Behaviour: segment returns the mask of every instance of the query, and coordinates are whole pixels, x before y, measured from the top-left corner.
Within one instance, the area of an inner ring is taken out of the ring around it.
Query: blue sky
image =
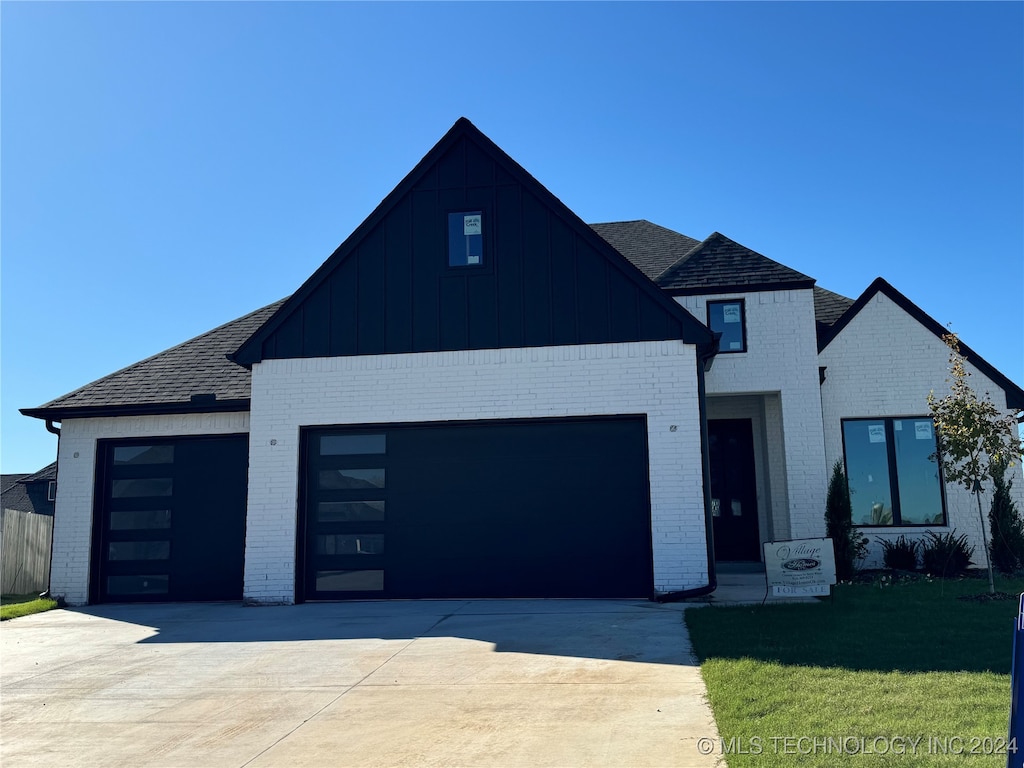
[[[465,115],[587,222],[645,218],[702,240],[715,230],[817,279],[823,287],[855,298],[880,274],[1019,384],[1024,383],[1024,11],[1022,3],[531,3],[35,3],[6,1],[0,5],[0,215],[2,472],[32,472],[55,458],[56,438],[16,410],[37,405],[293,292],[459,118]]]

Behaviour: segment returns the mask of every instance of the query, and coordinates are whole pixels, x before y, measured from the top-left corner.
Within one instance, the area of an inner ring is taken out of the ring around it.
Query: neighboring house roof
[[[226,358],[283,304],[283,300],[269,305],[89,384],[36,408],[20,409],[24,415],[56,420],[97,415],[129,415],[150,413],[201,412],[248,410],[251,378],[249,372]]]
[[[21,473],[19,474],[6,474],[0,475],[0,492],[6,493],[9,489],[21,480],[30,476],[29,474]]]
[[[38,471],[23,477],[20,482],[28,484],[38,482],[54,480],[57,478],[57,462],[55,461]]]
[[[590,224],[591,228],[623,255],[650,279],[654,281],[692,250],[699,245],[700,241],[645,220],[628,221]]]
[[[30,513],[52,515],[54,511],[54,503],[48,499],[48,486],[56,477],[56,461],[36,473],[3,475],[0,479],[0,502],[3,508]]]
[[[668,269],[658,279],[656,284],[673,295],[694,295],[713,292],[723,293],[794,288],[812,288],[814,279],[764,256],[719,233],[715,232]]]
[[[832,325],[823,336],[819,336],[819,353],[826,348],[877,294],[882,293],[939,339],[949,331],[881,277],[877,277],[871,284]],[[1024,409],[1024,390],[1001,373],[961,340],[960,350],[965,359],[996,384],[1005,392],[1007,407],[1019,411]]]

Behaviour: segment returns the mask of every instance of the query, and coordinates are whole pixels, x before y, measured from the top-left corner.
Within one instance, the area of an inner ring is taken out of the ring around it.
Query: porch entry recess
[[[760,561],[760,550],[752,420],[748,419],[709,419],[708,426],[714,548],[716,561]]]
[[[652,554],[646,426],[644,417],[554,419],[307,429],[304,435],[304,487],[298,535],[300,546],[297,577],[298,599],[488,597],[649,597],[653,588]]]

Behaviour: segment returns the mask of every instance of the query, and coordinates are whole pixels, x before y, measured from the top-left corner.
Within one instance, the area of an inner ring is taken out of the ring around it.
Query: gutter
[[[713,520],[711,514],[710,483],[710,472],[707,419],[705,374],[718,350],[718,341],[721,334],[716,334],[714,343],[698,354],[697,374],[702,470],[704,490],[704,505],[708,584],[690,589],[656,594],[650,599],[657,603],[676,602],[692,598],[702,597],[711,593],[717,588],[717,574],[714,553]]]
[[[59,438],[61,433],[61,431],[59,427],[54,426],[54,419],[47,418],[45,423],[45,427],[48,432],[55,435]]]

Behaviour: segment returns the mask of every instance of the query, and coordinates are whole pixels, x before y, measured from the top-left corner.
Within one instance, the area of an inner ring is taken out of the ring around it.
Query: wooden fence
[[[52,516],[28,513],[16,510],[4,509],[0,518],[2,534],[0,541],[0,591],[4,594],[25,594],[45,591],[48,587],[51,551]]]

